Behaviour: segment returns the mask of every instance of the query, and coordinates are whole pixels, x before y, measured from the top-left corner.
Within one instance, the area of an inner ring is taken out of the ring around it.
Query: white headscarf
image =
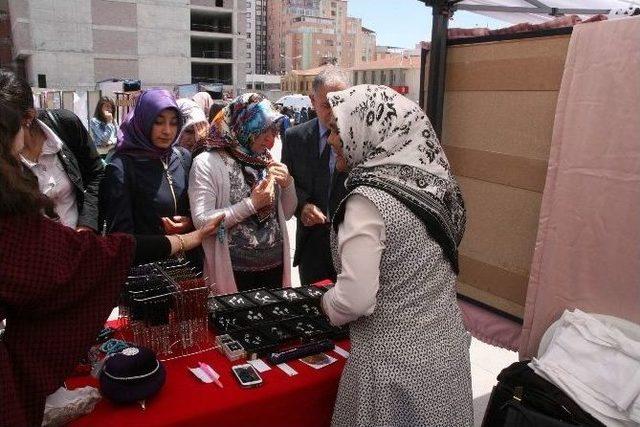
[[[176,140],[179,141],[184,131],[190,127],[197,123],[203,122],[208,123],[207,117],[201,107],[195,102],[190,99],[185,98],[181,98],[176,101],[181,112],[183,117],[184,123]]]
[[[387,192],[401,201],[426,224],[430,234],[441,246],[457,273],[457,246],[460,242],[464,231],[466,216],[462,196],[456,181],[451,173],[449,163],[425,114],[417,104],[386,86],[361,85],[339,92],[332,92],[327,95],[342,141],[345,160],[351,168],[345,184],[349,192],[359,186],[371,186]],[[341,220],[344,208],[341,204],[334,219],[336,226]]]
[[[210,108],[213,104],[213,100],[210,94],[206,92],[197,92],[191,99],[198,104],[202,109],[208,118]]]

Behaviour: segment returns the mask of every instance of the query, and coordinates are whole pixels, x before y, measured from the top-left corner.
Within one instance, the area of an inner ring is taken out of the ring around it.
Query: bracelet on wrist
[[[184,260],[186,256],[185,251],[185,245],[184,238],[179,234],[175,235],[178,239],[180,244],[180,248],[176,254],[176,257],[180,260]]]

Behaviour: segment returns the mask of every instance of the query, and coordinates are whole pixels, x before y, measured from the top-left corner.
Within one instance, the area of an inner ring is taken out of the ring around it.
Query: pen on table
[[[223,388],[223,385],[219,379],[219,375],[207,364],[200,362],[199,361],[199,365],[201,369],[207,373],[214,382],[217,385],[221,388]]]

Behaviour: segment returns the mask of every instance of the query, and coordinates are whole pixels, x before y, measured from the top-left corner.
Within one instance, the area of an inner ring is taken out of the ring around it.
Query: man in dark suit
[[[300,279],[303,285],[327,279],[336,280],[336,272],[332,262],[330,246],[330,227],[331,215],[346,192],[343,184],[347,173],[336,171],[336,156],[327,141],[330,131],[331,109],[327,99],[327,93],[346,89],[348,85],[346,76],[337,67],[328,67],[314,79],[310,98],[318,117],[286,130],[281,159],[287,166],[294,179],[298,198],[296,244],[293,265],[299,267]]]

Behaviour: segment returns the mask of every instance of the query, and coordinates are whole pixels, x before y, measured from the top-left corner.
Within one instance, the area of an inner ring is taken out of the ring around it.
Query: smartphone
[[[241,365],[236,365],[231,368],[237,380],[242,387],[256,387],[261,385],[263,381],[258,373],[251,364],[243,364]]]

